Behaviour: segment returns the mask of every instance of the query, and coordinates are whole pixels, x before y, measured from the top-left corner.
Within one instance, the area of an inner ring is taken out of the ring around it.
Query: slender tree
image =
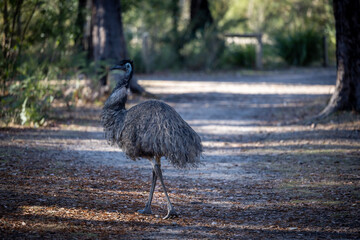
[[[87,0],[78,0],[77,19],[76,17],[75,27],[76,25],[75,32],[75,42],[78,47],[82,50],[85,50],[84,37],[85,36],[84,31],[85,31],[84,28],[86,21],[86,8]]]
[[[202,29],[207,25],[205,24],[209,24],[213,23],[213,19],[210,12],[209,7],[208,0],[191,0],[190,11],[190,31],[192,36],[194,35],[197,30]]]
[[[18,59],[21,54],[22,49],[25,38],[31,21],[39,4],[39,0],[29,1],[27,6],[29,11],[27,11],[25,15],[23,6],[25,1],[21,0],[14,1],[4,0],[0,5],[2,7],[0,10],[2,17],[3,27],[0,27],[1,32],[0,33],[1,40],[0,45],[0,51],[2,55],[0,59],[0,79],[2,79],[2,93],[5,94],[7,86],[7,82],[11,81],[14,77],[16,73],[16,67],[18,63]]]
[[[170,35],[171,42],[173,46],[178,59],[181,63],[184,59],[180,52],[183,47],[184,43],[186,42],[183,35],[181,35],[178,29],[180,14],[179,0],[172,0],[170,3],[170,9],[172,16],[172,27],[169,35]]]
[[[336,111],[347,110],[354,110],[360,113],[360,16],[359,12],[360,8],[360,0],[333,0],[333,6],[336,25],[336,47],[337,69],[337,76],[335,92],[333,94],[326,108],[320,113],[318,117],[322,118]]]

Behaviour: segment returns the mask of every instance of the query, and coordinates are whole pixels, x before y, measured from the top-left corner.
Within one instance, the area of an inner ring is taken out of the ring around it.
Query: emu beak
[[[117,65],[116,65],[112,67],[111,66],[110,70],[125,70],[125,66]]]

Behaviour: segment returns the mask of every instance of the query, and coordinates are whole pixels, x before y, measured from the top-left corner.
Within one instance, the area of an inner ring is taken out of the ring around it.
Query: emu
[[[135,160],[142,158],[148,159],[152,165],[152,181],[148,200],[144,209],[137,211],[141,214],[152,214],[151,208],[151,204],[157,179],[159,178],[166,198],[168,212],[164,219],[172,218],[178,216],[174,208],[169,199],[163,179],[161,167],[161,157],[168,159],[173,166],[177,168],[185,168],[194,167],[199,164],[202,151],[201,139],[198,135],[181,117],[172,107],[162,101],[154,100],[145,101],[127,110],[125,108],[125,104],[127,100],[127,92],[134,68],[132,60],[123,60],[118,64],[111,68],[111,70],[119,69],[125,72],[123,77],[119,79],[113,91],[106,101],[102,110],[101,119],[106,138],[111,145],[117,144],[121,148],[128,158]]]

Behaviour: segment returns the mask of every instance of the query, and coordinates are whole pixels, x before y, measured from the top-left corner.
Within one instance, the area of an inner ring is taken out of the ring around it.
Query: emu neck
[[[105,103],[104,108],[104,110],[108,109],[109,110],[116,110],[114,111],[126,110],[125,108],[125,104],[127,100],[127,88],[118,84],[113,91]]]
[[[121,135],[122,130],[124,126],[124,120],[127,112],[125,108],[125,104],[127,100],[127,88],[124,86],[117,86],[106,101],[101,115],[101,122],[104,128],[105,136],[108,141],[113,144],[119,143],[119,138]]]

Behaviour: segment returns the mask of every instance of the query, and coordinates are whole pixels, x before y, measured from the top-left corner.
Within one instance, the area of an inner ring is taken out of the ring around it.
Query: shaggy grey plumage
[[[105,103],[102,113],[101,118],[107,140],[112,144],[117,144],[131,160],[135,160],[141,158],[146,158],[152,161],[153,167],[153,180],[148,203],[145,208],[141,213],[151,213],[150,207],[153,193],[157,177],[159,177],[164,189],[165,194],[168,202],[168,214],[166,218],[177,216],[167,195],[166,191],[162,178],[160,158],[164,157],[170,161],[172,165],[178,168],[186,168],[196,166],[200,161],[202,149],[201,140],[197,134],[181,117],[172,107],[161,101],[153,100],[144,102],[126,110],[125,105],[127,98],[127,90],[133,71],[132,61],[124,60],[113,69],[120,69],[125,71],[125,75],[123,79],[119,80],[112,93]]]

